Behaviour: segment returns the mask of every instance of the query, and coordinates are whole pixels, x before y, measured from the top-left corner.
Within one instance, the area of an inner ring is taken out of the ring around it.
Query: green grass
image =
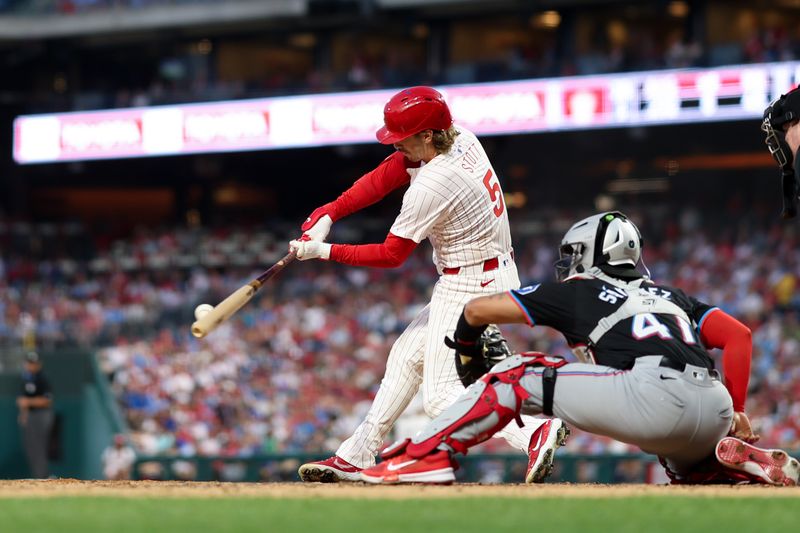
[[[672,532],[797,531],[800,505],[796,498],[741,498],[674,497],[499,499],[468,498],[419,500],[292,499],[232,498],[150,498],[78,497],[0,499],[0,532],[31,533],[44,531],[57,533],[107,531],[119,533],[128,532],[280,532],[299,531],[313,533],[324,531],[360,532],[364,531],[413,533],[517,531],[522,532],[561,533],[571,531],[648,532]]]

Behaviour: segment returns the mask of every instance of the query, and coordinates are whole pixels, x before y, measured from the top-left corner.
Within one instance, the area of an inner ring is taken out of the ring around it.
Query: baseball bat
[[[252,281],[236,290],[206,314],[192,324],[191,331],[196,338],[202,338],[228,319],[249,301],[265,282],[278,273],[296,258],[296,254],[293,250]]]

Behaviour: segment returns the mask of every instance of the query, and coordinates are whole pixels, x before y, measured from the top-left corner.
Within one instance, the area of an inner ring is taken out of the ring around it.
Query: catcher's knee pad
[[[552,416],[553,400],[557,369],[568,363],[563,358],[538,352],[526,352],[507,359],[494,366],[491,370],[482,380],[491,383],[495,381],[511,384],[517,398],[517,422],[521,428],[522,424],[519,414],[522,402],[530,396],[530,392],[523,388],[519,382],[525,372],[526,367],[545,367],[542,377],[543,399],[543,411],[545,415]]]
[[[462,396],[446,411],[439,417],[435,419],[406,445],[405,450],[409,456],[417,458],[422,457],[430,453],[443,443],[449,446],[457,452],[466,454],[468,448],[491,437],[495,432],[503,428],[515,415],[515,411],[501,404],[498,400],[497,392],[494,387],[482,379],[470,386]],[[469,423],[485,418],[493,413],[497,414],[497,422],[479,432],[473,437],[465,441],[457,441],[452,438],[452,434]]]

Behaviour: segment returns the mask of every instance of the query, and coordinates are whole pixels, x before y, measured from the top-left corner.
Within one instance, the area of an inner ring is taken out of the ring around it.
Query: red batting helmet
[[[450,111],[441,94],[433,88],[425,86],[419,86],[405,89],[394,95],[384,107],[384,126],[375,133],[379,142],[383,144],[392,144],[427,129],[440,130],[447,130],[453,123]]]

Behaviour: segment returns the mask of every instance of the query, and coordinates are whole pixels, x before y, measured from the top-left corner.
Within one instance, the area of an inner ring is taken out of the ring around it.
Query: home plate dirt
[[[524,498],[570,497],[581,498],[624,498],[644,496],[733,497],[780,497],[800,499],[800,487],[736,486],[694,486],[567,484],[526,485],[510,484],[503,485],[457,484],[446,486],[416,485],[390,486],[374,486],[362,484],[240,483],[158,481],[87,481],[71,479],[53,479],[49,480],[0,480],[0,498],[83,496],[101,496],[155,498],[171,497],[182,498],[246,497],[251,498],[290,498],[389,499],[485,497]]]

